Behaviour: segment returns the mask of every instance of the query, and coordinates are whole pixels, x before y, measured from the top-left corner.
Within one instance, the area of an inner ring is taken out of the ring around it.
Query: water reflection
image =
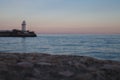
[[[26,42],[27,44],[26,40],[28,39],[24,38],[21,38],[21,50],[24,50],[22,51],[26,53],[27,51],[27,47]]]

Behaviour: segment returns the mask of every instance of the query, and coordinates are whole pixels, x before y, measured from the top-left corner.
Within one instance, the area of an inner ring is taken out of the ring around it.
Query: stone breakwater
[[[99,60],[94,58],[83,56],[58,55],[41,54],[35,53],[27,53],[23,54],[15,53],[0,53],[0,80],[120,80],[120,62],[107,60]]]

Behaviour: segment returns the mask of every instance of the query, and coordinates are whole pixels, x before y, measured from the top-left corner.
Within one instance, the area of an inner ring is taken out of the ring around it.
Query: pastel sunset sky
[[[26,20],[27,24],[27,29],[34,31],[38,33],[101,33],[106,34],[106,33],[110,34],[115,33],[120,33],[120,0],[0,0],[0,30],[10,30],[15,28],[16,29],[21,29],[21,24],[23,20]]]

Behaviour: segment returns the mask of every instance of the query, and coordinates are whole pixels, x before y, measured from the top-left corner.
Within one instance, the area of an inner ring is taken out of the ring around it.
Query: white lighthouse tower
[[[22,32],[25,32],[26,30],[26,21],[24,20],[21,25],[22,27]]]

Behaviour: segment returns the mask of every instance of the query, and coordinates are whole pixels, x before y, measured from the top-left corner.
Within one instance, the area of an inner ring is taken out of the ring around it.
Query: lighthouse
[[[25,32],[26,30],[26,21],[24,20],[21,25],[22,27],[22,32]]]

